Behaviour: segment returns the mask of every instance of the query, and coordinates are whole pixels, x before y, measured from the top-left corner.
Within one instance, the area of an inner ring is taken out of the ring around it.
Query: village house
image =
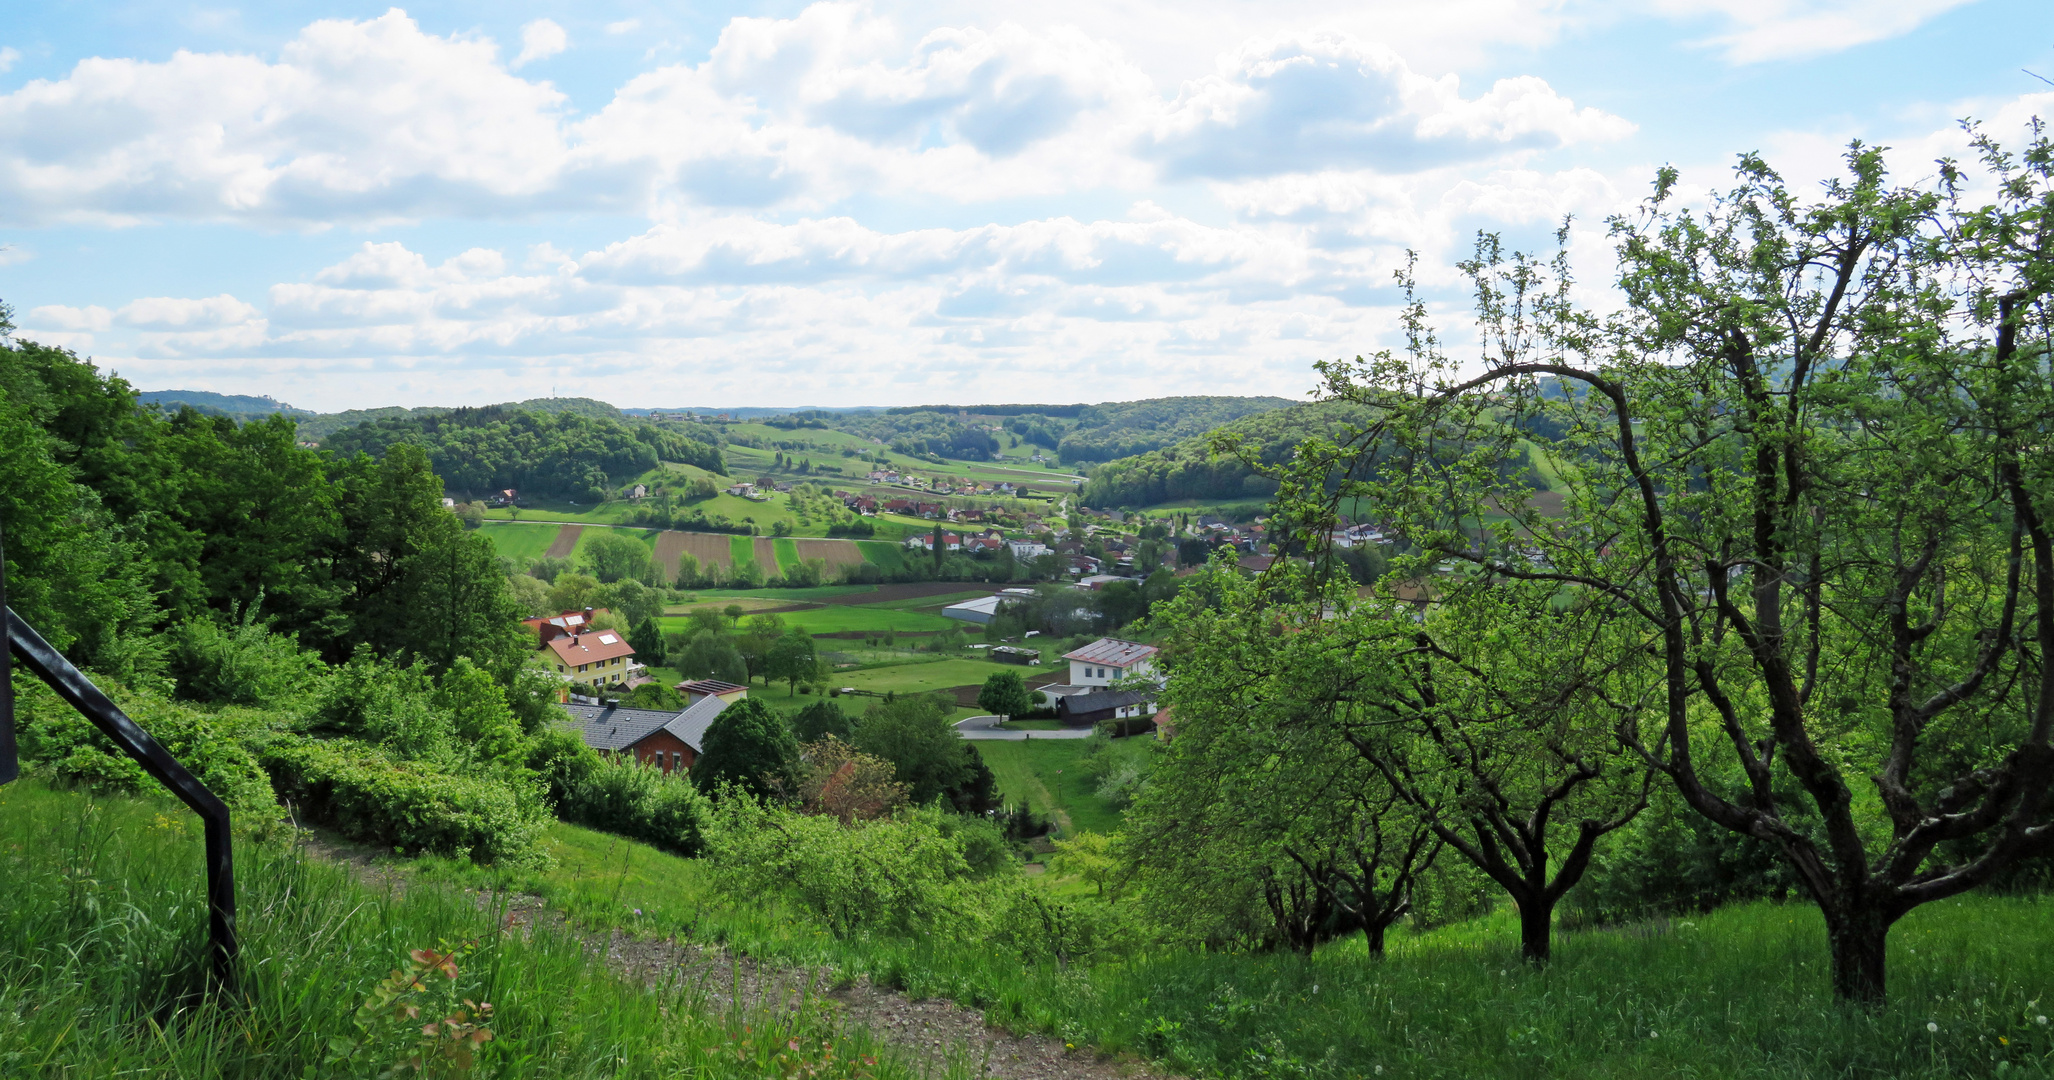
[[[680,711],[635,709],[610,706],[568,704],[560,706],[590,748],[607,756],[628,755],[641,764],[661,768],[666,774],[690,769],[703,749],[705,733],[717,716],[729,705],[729,699],[709,694]]]
[[[933,537],[931,533],[920,533],[906,538],[903,545],[910,549],[933,551]],[[960,551],[962,547],[962,537],[956,533],[943,532],[944,550],[950,552]]]
[[[725,489],[727,494],[745,497],[749,496],[754,490],[754,484],[747,482],[739,482]]]
[[[1070,662],[1070,685],[1083,687],[1106,686],[1119,679],[1132,676],[1153,677],[1156,673],[1153,661],[1160,651],[1157,647],[1116,638],[1104,638],[1063,656]]]
[[[707,697],[718,697],[730,703],[746,698],[748,691],[746,686],[713,679],[700,679],[677,683],[673,686],[685,699],[689,707]]]
[[[587,630],[551,636],[544,640],[536,655],[541,666],[571,683],[590,687],[619,686],[646,671],[643,666],[634,662],[635,651],[620,632]]]
[[[1127,691],[1103,691],[1069,695],[1058,699],[1055,706],[1058,721],[1066,725],[1078,726],[1106,721],[1153,715],[1156,711],[1155,690],[1131,690]]]

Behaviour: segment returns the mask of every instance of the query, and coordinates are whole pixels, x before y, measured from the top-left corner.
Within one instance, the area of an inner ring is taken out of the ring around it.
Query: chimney
[[[591,607],[587,607],[583,609],[583,614],[586,624],[589,625],[595,613],[595,609]]]

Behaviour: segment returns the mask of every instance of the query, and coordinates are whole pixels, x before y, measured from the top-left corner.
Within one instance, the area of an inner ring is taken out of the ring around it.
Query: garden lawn
[[[909,693],[942,690],[964,685],[981,685],[989,675],[998,672],[1013,672],[1024,677],[1042,673],[1042,669],[1029,668],[980,660],[952,658],[942,660],[839,672],[834,677],[834,685],[878,692]]]
[[[975,744],[997,780],[1002,797],[1009,804],[1025,804],[1037,814],[1054,818],[1065,837],[1088,831],[1110,834],[1118,828],[1122,813],[1095,793],[1098,781],[1083,769],[1098,740],[1044,740],[1031,738],[1021,742],[980,741]],[[1124,750],[1119,744],[1136,740],[1116,740],[1112,753]]]

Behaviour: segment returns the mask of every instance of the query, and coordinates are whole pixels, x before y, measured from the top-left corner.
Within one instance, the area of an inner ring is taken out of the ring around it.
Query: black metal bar
[[[14,705],[11,676],[11,650],[0,646],[0,784],[11,782],[19,775],[14,719]],[[0,541],[0,613],[9,610],[6,601],[6,565],[4,541]]]
[[[238,947],[235,930],[235,902],[229,809],[145,730],[124,714],[102,691],[12,610],[2,607],[10,650],[34,673],[204,820],[212,968],[218,986],[233,987]]]

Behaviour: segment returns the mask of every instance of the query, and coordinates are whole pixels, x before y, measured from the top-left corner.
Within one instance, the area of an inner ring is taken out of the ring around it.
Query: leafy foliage
[[[632,423],[573,411],[547,413],[497,406],[376,420],[337,431],[323,440],[323,447],[342,456],[361,453],[381,458],[396,446],[413,445],[425,449],[435,471],[451,489],[472,492],[510,489],[597,502],[604,498],[608,487],[655,468],[659,461],[689,464],[717,473],[727,472],[718,448],[649,423]]]

